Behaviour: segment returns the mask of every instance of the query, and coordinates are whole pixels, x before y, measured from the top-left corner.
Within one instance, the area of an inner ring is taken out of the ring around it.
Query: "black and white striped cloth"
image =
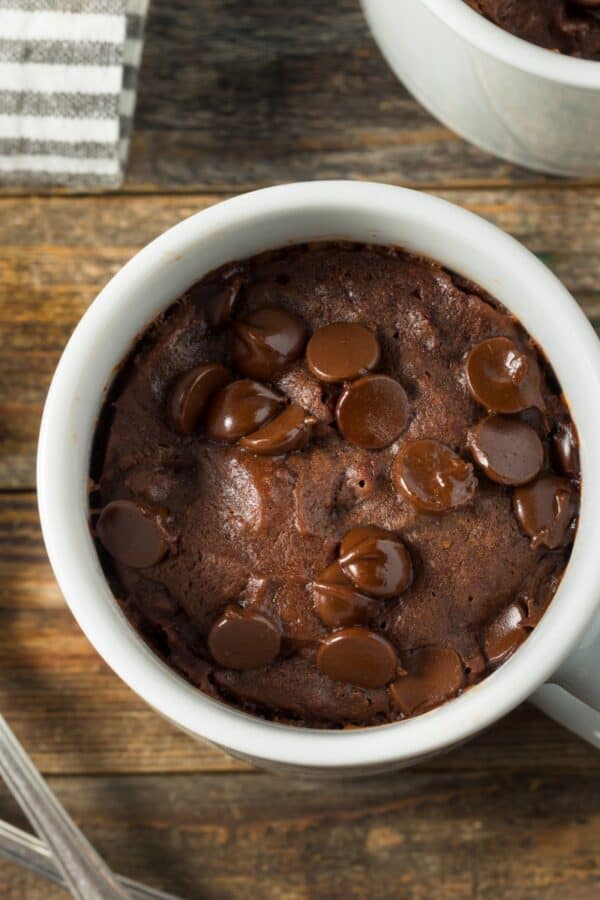
[[[0,184],[62,185],[72,188],[112,188],[121,183],[128,152],[135,105],[138,69],[141,60],[145,19],[149,0],[0,0]]]

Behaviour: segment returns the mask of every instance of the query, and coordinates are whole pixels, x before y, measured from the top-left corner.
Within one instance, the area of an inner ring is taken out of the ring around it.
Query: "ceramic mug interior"
[[[180,223],[147,246],[114,277],[85,314],[66,348],[51,385],[43,416],[38,455],[38,483],[40,516],[48,554],[63,594],[86,635],[115,672],[149,704],[189,733],[213,741],[233,753],[263,765],[299,771],[364,773],[412,763],[460,742],[508,712],[547,679],[579,641],[600,599],[600,518],[596,513],[600,499],[600,468],[590,461],[600,458],[600,421],[594,406],[600,391],[600,346],[591,326],[568,292],[540,261],[507,235],[475,215],[432,196],[384,185],[347,182],[315,182],[270,188],[225,201]],[[218,265],[298,241],[335,238],[398,245],[436,260],[480,284],[519,318],[549,357],[571,407],[581,438],[583,491],[580,525],[571,560],[557,596],[539,626],[511,659],[476,687],[429,713],[404,722],[344,732],[320,731],[270,723],[229,707],[201,693],[159,660],[130,626],[113,597],[101,569],[87,523],[87,478],[92,437],[99,409],[117,367],[140,332],[188,286]]]

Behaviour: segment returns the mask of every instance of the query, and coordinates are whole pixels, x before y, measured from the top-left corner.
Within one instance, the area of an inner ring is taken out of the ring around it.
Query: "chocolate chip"
[[[487,628],[484,634],[484,650],[489,663],[495,666],[506,660],[526,640],[528,633],[525,627],[525,617],[523,611],[518,603],[512,603],[497,616]]]
[[[256,611],[231,606],[227,608],[222,616],[213,624],[208,637],[208,646],[213,659],[223,667],[236,670],[244,670],[260,668],[269,664],[279,655],[281,644],[281,630],[269,619]]]
[[[517,413],[532,406],[544,410],[544,404],[540,391],[540,370],[534,355],[523,351],[511,339],[504,337],[496,337],[481,342],[470,351],[466,363],[466,373],[468,386],[476,401],[491,411],[508,414]]]
[[[425,712],[457,694],[463,684],[464,678],[462,662],[456,651],[450,648],[426,647],[407,654],[403,661],[406,673],[393,682],[389,690],[394,705],[406,716]]]
[[[354,626],[336,631],[321,642],[317,655],[317,664],[321,672],[333,680],[352,684],[367,688],[377,688],[385,685],[395,676],[398,662],[394,648],[385,638],[361,626]]]
[[[102,511],[96,525],[97,536],[107,551],[120,562],[134,568],[144,568],[157,564],[166,555],[168,548],[168,534],[164,525],[161,512],[138,501],[124,500],[115,500],[106,505]]]
[[[406,427],[409,409],[406,393],[401,385],[391,377],[379,374],[371,374],[360,378],[347,386],[342,393],[336,407],[336,419],[340,431],[347,440],[364,449],[378,449],[386,447],[395,441]]]
[[[380,358],[380,348],[375,334],[364,326],[353,323],[338,322],[322,327],[313,334],[307,345],[306,356],[308,366],[315,376],[323,381],[333,383],[354,379],[365,374],[377,366]]]
[[[255,310],[247,315],[245,319],[234,322],[232,326],[234,332],[232,352],[234,362],[241,373],[254,379],[270,380],[281,372],[283,368],[301,355],[306,339],[306,330],[303,322],[297,316],[283,309],[267,307]]]
[[[566,476],[573,479],[578,479],[580,476],[580,465],[579,446],[577,434],[575,426],[572,421],[568,420],[563,422],[559,423],[552,437],[553,460],[556,464],[558,469]]]
[[[536,548],[543,545],[550,549],[555,549],[568,543],[572,536],[570,526],[576,513],[576,499],[570,481],[550,473],[545,473],[530,484],[514,490],[514,506],[516,515],[525,534],[531,538],[532,547]]]
[[[358,624],[366,624],[376,611],[377,605],[374,599],[361,593],[343,572],[338,561],[334,561],[320,576],[314,583],[312,588],[313,592],[315,611],[326,627],[334,628]]]
[[[527,611],[526,625],[534,627],[538,624],[559,588],[564,572],[564,567],[559,566],[550,571],[545,573],[541,579],[534,579],[533,585],[527,590],[519,594],[519,599]]]
[[[210,401],[203,423],[205,433],[210,439],[232,443],[256,430],[273,418],[284,402],[283,397],[265,385],[248,379],[242,379],[231,383],[217,392]]]
[[[205,317],[208,325],[213,328],[220,328],[226,325],[230,319],[235,304],[238,298],[243,282],[242,277],[237,277],[223,285],[211,296],[205,299],[203,305],[205,313]]]
[[[467,441],[467,445],[478,465],[492,481],[505,485],[521,485],[530,481],[538,475],[544,463],[544,451],[542,443],[536,431],[529,425],[517,418],[493,414],[481,421],[470,430]]]
[[[230,373],[224,366],[214,363],[200,365],[178,377],[173,386],[169,399],[168,408],[170,421],[174,428],[181,433],[189,435],[195,431],[205,407],[214,392],[229,381]]]
[[[374,597],[388,598],[396,596],[406,590],[412,579],[412,567],[410,555],[405,545],[391,532],[371,526],[354,528],[346,534],[341,542],[339,563],[342,571],[358,589]]]
[[[477,485],[477,481],[471,464],[466,462],[447,446],[437,441],[424,439],[406,442],[394,460],[392,468],[392,479],[396,488],[415,508],[428,512],[441,512],[467,503],[474,495]]]
[[[312,428],[316,421],[313,417],[308,416],[303,409],[295,405],[290,405],[277,416],[258,430],[242,438],[239,443],[243,448],[259,455],[278,455],[305,448],[309,442]]]

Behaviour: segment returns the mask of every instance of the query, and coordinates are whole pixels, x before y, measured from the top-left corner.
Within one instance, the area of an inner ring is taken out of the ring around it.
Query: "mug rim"
[[[569,85],[593,89],[600,89],[600,61],[581,59],[540,47],[506,31],[477,12],[463,0],[421,0],[430,10],[470,43],[506,63],[544,79]]]
[[[591,559],[600,539],[600,517],[594,517],[594,503],[600,501],[600,474],[594,478],[592,460],[600,451],[600,423],[595,424],[591,405],[585,419],[574,415],[582,441],[583,492],[580,525],[572,556],[557,594],[545,616],[518,652],[497,670],[464,694],[425,714],[401,722],[344,731],[310,729],[262,720],[205,695],[159,660],[125,618],[105,579],[89,532],[85,484],[74,484],[74,461],[92,437],[70,432],[72,409],[86,400],[80,385],[90,358],[121,322],[120,314],[137,290],[164,274],[166,260],[178,259],[204,239],[215,239],[232,229],[236,234],[255,222],[278,216],[291,220],[305,210],[315,215],[328,208],[351,216],[374,211],[378,217],[403,216],[416,226],[456,235],[473,253],[489,251],[489,259],[499,258],[508,271],[519,270],[521,281],[546,300],[561,321],[560,329],[576,347],[568,362],[576,368],[572,384],[584,374],[600,389],[600,343],[588,320],[558,279],[520,243],[477,215],[439,198],[408,189],[368,182],[322,181],[275,186],[235,197],[195,214],[169,229],[136,254],[109,282],[83,316],[68,343],[54,375],[44,409],[38,451],[38,501],[43,534],[52,567],[67,602],[85,634],[110,667],[143,699],[181,728],[237,754],[275,764],[333,769],[400,763],[435,753],[467,739],[518,705],[555,671],[581,638],[600,600],[599,579],[590,577]],[[105,387],[111,382],[113,372],[106,372]],[[138,331],[128,334],[131,345]]]

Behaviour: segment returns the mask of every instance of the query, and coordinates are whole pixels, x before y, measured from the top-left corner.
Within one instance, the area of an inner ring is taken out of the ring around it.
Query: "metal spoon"
[[[0,820],[0,856],[8,861],[24,867],[53,883],[66,887],[66,883],[55,862],[50,850],[42,841],[30,834]],[[132,900],[180,900],[182,899],[119,875],[115,875]]]
[[[0,774],[36,830],[45,840],[52,852],[57,865],[74,897],[80,900],[130,900],[130,895],[119,883],[114,875],[74,823],[48,787],[2,716],[0,714]]]

